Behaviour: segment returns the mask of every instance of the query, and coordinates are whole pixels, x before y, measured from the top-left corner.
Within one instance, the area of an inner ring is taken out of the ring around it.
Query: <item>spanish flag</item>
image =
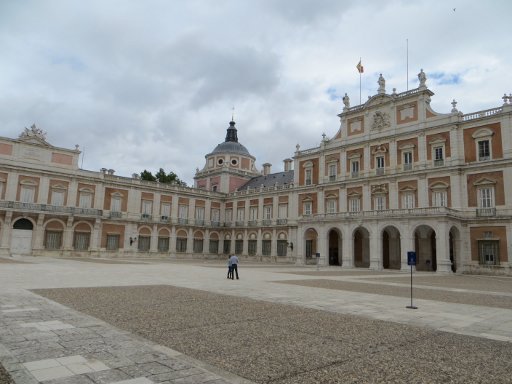
[[[361,58],[359,62],[356,66],[357,69],[360,74],[364,72],[364,68],[361,62]]]

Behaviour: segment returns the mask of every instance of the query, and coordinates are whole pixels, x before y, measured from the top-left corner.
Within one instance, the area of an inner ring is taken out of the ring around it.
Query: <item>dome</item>
[[[216,146],[216,147],[212,152],[212,154],[221,153],[231,153],[249,156],[251,156],[247,149],[241,144],[237,142],[224,142],[220,144]]]
[[[235,154],[252,157],[247,148],[238,142],[237,131],[235,127],[235,122],[231,120],[229,127],[227,128],[227,132],[225,142],[218,144],[214,150],[208,155],[224,153]]]

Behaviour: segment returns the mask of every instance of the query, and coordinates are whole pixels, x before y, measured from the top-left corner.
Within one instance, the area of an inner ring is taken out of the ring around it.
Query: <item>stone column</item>
[[[157,224],[153,224],[152,227],[150,243],[150,248],[149,252],[152,253],[157,253],[158,251],[158,228]]]
[[[10,256],[10,242],[12,234],[12,211],[7,211],[5,214],[4,222],[3,222],[0,233],[1,233],[0,244],[0,255],[6,256]]]
[[[343,238],[342,245],[343,250],[342,255],[342,269],[350,269],[354,267],[353,258],[353,239],[352,230],[354,229],[349,226],[345,232],[346,236]]]
[[[64,250],[63,255],[68,256],[70,255],[72,250],[73,250],[73,218],[71,215],[67,220],[66,226],[63,233],[63,245],[62,249]]]
[[[381,270],[383,265],[382,260],[382,239],[381,235],[378,231],[377,224],[372,224],[372,230],[370,236],[370,267],[368,267],[372,270]]]
[[[44,214],[39,214],[37,220],[37,222],[35,230],[33,233],[34,237],[33,244],[34,244],[33,249],[33,255],[35,256],[39,256],[44,248],[44,236],[45,230],[43,225],[45,216]]]
[[[436,252],[437,272],[451,272],[451,263],[449,249],[449,226],[447,221],[437,221],[436,226]]]

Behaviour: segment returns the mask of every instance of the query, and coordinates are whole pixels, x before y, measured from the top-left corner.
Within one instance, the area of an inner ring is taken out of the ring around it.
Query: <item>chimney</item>
[[[284,164],[284,170],[285,172],[293,170],[292,169],[293,160],[289,158],[283,160]]]
[[[271,172],[271,164],[269,163],[265,163],[261,166],[263,166],[263,175],[265,176],[270,174]]]

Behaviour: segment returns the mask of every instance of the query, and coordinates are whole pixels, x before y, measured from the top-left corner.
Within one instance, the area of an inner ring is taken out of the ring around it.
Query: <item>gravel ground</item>
[[[454,303],[476,305],[499,308],[512,309],[512,296],[489,295],[484,293],[464,292],[457,292],[446,290],[437,290],[418,288],[413,286],[413,298],[431,300]],[[410,287],[404,286],[405,287],[382,284],[368,284],[361,282],[349,282],[336,280],[318,279],[312,280],[300,280],[274,281],[278,283],[297,285],[311,287],[358,292],[403,297],[410,297]]]
[[[20,261],[12,259],[4,258],[0,257],[0,264],[3,263],[8,263],[23,264],[27,264],[27,262]],[[30,264],[29,262],[28,264]]]
[[[422,328],[375,320],[253,300],[170,286],[132,286],[38,290],[34,292],[105,321],[111,324],[258,383],[288,384],[317,383],[512,383],[511,367],[512,348],[510,343],[441,332]]]
[[[0,384],[14,384],[14,382],[4,368],[0,362]]]

